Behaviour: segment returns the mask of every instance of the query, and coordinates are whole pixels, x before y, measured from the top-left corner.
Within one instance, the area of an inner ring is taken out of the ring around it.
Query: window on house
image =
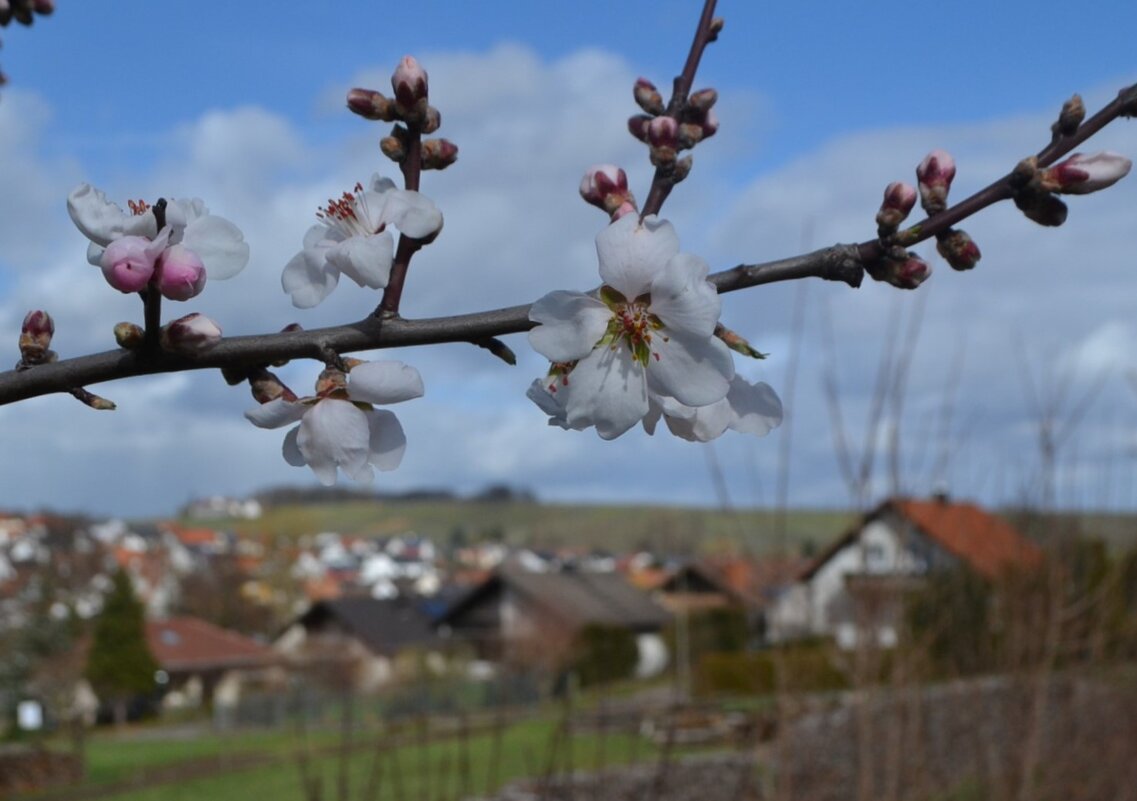
[[[870,571],[886,569],[887,565],[885,549],[883,545],[879,543],[866,543],[863,550],[865,568]]]

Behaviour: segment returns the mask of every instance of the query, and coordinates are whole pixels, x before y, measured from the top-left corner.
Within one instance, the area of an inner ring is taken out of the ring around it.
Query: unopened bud
[[[709,41],[715,41],[723,29],[725,24],[724,18],[720,17],[715,17],[712,20],[708,28],[708,35]]]
[[[380,141],[380,149],[383,154],[396,163],[402,163],[406,158],[406,148],[401,138],[393,135],[382,138]]]
[[[704,113],[708,112],[715,104],[718,98],[717,91],[711,87],[693,92],[688,99],[688,106],[693,109],[699,112]]]
[[[613,164],[595,165],[586,172],[581,182],[579,190],[582,197],[585,201],[602,209],[611,216],[624,206],[629,203],[634,209],[634,199],[629,191],[626,172]]]
[[[878,228],[882,236],[894,232],[900,223],[904,221],[914,207],[918,196],[917,190],[910,185],[903,182],[892,182],[886,188],[881,206],[876,216]]]
[[[679,159],[675,163],[672,175],[672,179],[674,183],[678,183],[684,180],[689,174],[693,166],[693,156],[689,154]]]
[[[213,347],[221,340],[222,331],[216,322],[199,313],[191,313],[168,324],[162,328],[160,340],[163,349],[189,354],[200,353]]]
[[[716,133],[719,127],[719,122],[713,109],[709,108],[704,111],[690,109],[685,113],[680,136],[681,140],[691,140],[691,147],[696,143],[712,136]]]
[[[633,92],[635,101],[639,107],[650,115],[660,115],[664,113],[665,109],[662,97],[656,86],[645,78],[641,77],[635,81]]]
[[[1052,126],[1052,132],[1055,138],[1071,135],[1076,132],[1086,116],[1086,108],[1080,95],[1076,94],[1064,103],[1057,121]]]
[[[144,332],[142,328],[135,323],[127,322],[119,322],[114,327],[114,335],[116,343],[121,347],[128,350],[133,350],[139,348],[143,344],[144,338]]]
[[[906,252],[901,249],[898,254],[885,256],[877,263],[866,268],[869,273],[874,279],[888,283],[898,288],[907,289],[915,289],[931,275],[931,267],[918,256],[911,252]]]
[[[675,119],[667,116],[660,116],[651,120],[647,127],[648,142],[654,147],[677,148],[679,125]]]
[[[428,77],[426,72],[413,56],[407,55],[400,62],[393,74],[391,81],[396,100],[404,109],[411,109],[421,100],[426,100],[428,92]]]
[[[972,238],[964,231],[956,229],[949,229],[937,236],[937,250],[953,269],[960,271],[969,270],[975,267],[981,257],[980,250]]]
[[[444,169],[452,164],[457,160],[458,146],[446,139],[431,139],[423,142],[421,149],[421,165],[423,169],[430,169],[439,170]]]
[[[352,88],[347,94],[347,107],[354,113],[368,120],[391,122],[396,119],[393,102],[378,91],[359,88]]]
[[[429,134],[433,133],[439,129],[441,125],[441,116],[439,110],[432,106],[428,106],[420,126],[422,134]]]
[[[26,363],[36,363],[44,361],[48,353],[54,332],[54,323],[47,311],[35,310],[29,312],[24,318],[19,339],[19,348],[22,360]]]
[[[947,196],[956,173],[956,168],[952,156],[943,150],[935,150],[928,154],[917,168],[918,185],[923,208],[929,215],[943,211],[946,207]]]
[[[113,240],[105,249],[99,261],[104,277],[112,287],[124,293],[139,292],[147,286],[154,272],[156,260],[164,248],[166,240],[152,241],[142,236],[129,235]]]
[[[647,115],[634,115],[628,119],[627,124],[629,132],[637,139],[642,142],[647,143],[648,139],[648,126],[654,117]]]
[[[1014,195],[1014,202],[1027,218],[1043,226],[1054,227],[1062,225],[1066,221],[1068,210],[1066,204],[1056,196],[1047,192],[1035,190],[1024,190]]]
[[[1088,194],[1111,186],[1129,173],[1132,163],[1129,159],[1113,152],[1100,152],[1090,155],[1074,154],[1068,159],[1041,172],[1040,183],[1043,189],[1064,194]]]
[[[163,296],[171,300],[186,301],[198,295],[204,288],[206,281],[206,273],[203,262],[195,252],[180,244],[167,248],[158,260],[153,283]]]
[[[290,401],[296,401],[296,395],[280,381],[276,375],[266,370],[261,370],[249,378],[251,393],[255,400],[262,404],[279,399]]]

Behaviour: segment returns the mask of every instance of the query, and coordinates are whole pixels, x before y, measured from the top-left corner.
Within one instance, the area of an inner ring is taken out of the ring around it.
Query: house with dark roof
[[[897,643],[906,594],[922,586],[924,577],[935,572],[964,568],[991,582],[1009,571],[1036,570],[1043,562],[1043,551],[1000,517],[973,504],[940,497],[927,500],[896,498],[881,503],[828,547],[799,574],[796,581],[774,602],[768,614],[769,636],[775,641],[804,636],[832,636],[840,647],[852,648],[866,636],[878,645],[889,648]]]
[[[219,627],[199,618],[183,616],[145,621],[145,632],[148,648],[160,667],[161,680],[167,686],[163,706],[170,708],[206,705],[232,705],[237,702],[243,685],[254,679],[260,680],[279,661],[271,648],[235,632]]]
[[[291,668],[337,684],[346,682],[359,692],[371,692],[411,671],[421,669],[421,656],[427,668],[439,670],[444,666],[441,660],[442,646],[434,629],[429,607],[420,599],[401,596],[387,600],[359,594],[317,601],[283,630],[273,643],[273,648],[284,657]]]
[[[482,661],[559,669],[580,631],[589,625],[624,628],[635,634],[639,654],[638,675],[655,675],[668,664],[662,633],[672,615],[620,574],[569,570],[558,572],[534,572],[512,564],[500,567],[453,604],[437,622],[438,633],[456,642],[469,645]]]

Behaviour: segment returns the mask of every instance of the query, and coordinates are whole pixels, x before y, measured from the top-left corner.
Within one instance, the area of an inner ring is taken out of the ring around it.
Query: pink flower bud
[[[206,272],[200,257],[193,251],[180,244],[167,248],[160,258],[157,266],[156,285],[159,292],[165,297],[171,300],[182,301],[188,300],[200,293],[206,284]]]
[[[408,109],[414,106],[417,102],[426,98],[428,93],[428,77],[426,72],[413,56],[407,55],[400,62],[392,76],[391,80],[396,99],[401,106]]]
[[[977,245],[965,231],[954,229],[949,230],[937,236],[937,250],[953,269],[962,271],[974,268],[982,256]]]
[[[889,232],[894,231],[913,209],[917,199],[917,190],[910,185],[903,182],[892,182],[885,188],[883,201],[876,217],[876,222],[881,229],[885,229]]]
[[[200,353],[216,345],[222,337],[222,332],[218,324],[209,318],[199,313],[191,313],[164,326],[161,332],[161,343],[164,349],[187,353]]]
[[[945,210],[949,190],[956,173],[954,159],[945,151],[937,149],[928,154],[916,169],[922,205],[926,212],[931,214]]]
[[[1087,194],[1109,187],[1128,174],[1133,164],[1130,160],[1118,154],[1110,152],[1099,152],[1088,156],[1078,153],[1073,154],[1070,158],[1043,171],[1041,178],[1043,188],[1065,194]]]
[[[34,363],[42,361],[49,352],[49,348],[54,332],[54,324],[52,319],[46,311],[40,310],[33,310],[26,315],[23,322],[19,339],[19,348],[23,362]]]
[[[898,288],[907,289],[915,289],[931,276],[931,267],[914,253],[900,250],[899,257],[893,258],[887,256],[875,264],[867,266],[867,270],[874,279],[888,283]]]
[[[637,139],[642,142],[647,143],[648,139],[648,126],[653,118],[648,115],[634,115],[628,119],[627,123],[629,132]]]
[[[648,142],[654,147],[676,148],[678,144],[679,123],[674,119],[667,116],[660,116],[651,120],[647,126],[647,132]]]
[[[665,109],[662,97],[656,86],[645,78],[641,77],[636,80],[633,91],[635,102],[646,112],[651,115],[661,115]]]
[[[580,187],[580,195],[589,203],[603,208],[607,197],[614,193],[626,193],[628,186],[626,172],[613,164],[595,165],[587,171],[582,180]]]
[[[421,165],[423,169],[442,170],[456,162],[458,154],[458,146],[446,139],[430,139],[423,142],[421,149]]]
[[[380,121],[391,121],[395,119],[393,105],[389,99],[377,91],[359,88],[354,88],[348,91],[346,100],[347,106],[352,112],[366,119]]]
[[[140,236],[123,236],[113,241],[108,245],[101,258],[100,265],[107,282],[113,287],[123,293],[139,292],[146,287],[154,273],[156,258],[161,252],[165,243],[165,237],[155,242]]]

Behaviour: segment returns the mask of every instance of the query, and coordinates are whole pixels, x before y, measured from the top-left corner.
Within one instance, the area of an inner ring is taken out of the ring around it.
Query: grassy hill
[[[184,520],[188,524],[227,528],[246,535],[264,535],[269,539],[288,540],[325,531],[362,536],[386,536],[412,532],[431,537],[440,544],[460,538],[470,541],[496,537],[510,543],[596,547],[617,551],[643,546],[675,551],[745,548],[755,553],[799,552],[802,547],[820,547],[841,533],[854,518],[849,512],[796,510],[787,513],[782,524],[773,510],[728,511],[679,507],[559,505],[530,502],[496,502],[454,499],[438,500],[370,500],[358,499],[327,503],[290,503],[271,505],[259,520]]]

